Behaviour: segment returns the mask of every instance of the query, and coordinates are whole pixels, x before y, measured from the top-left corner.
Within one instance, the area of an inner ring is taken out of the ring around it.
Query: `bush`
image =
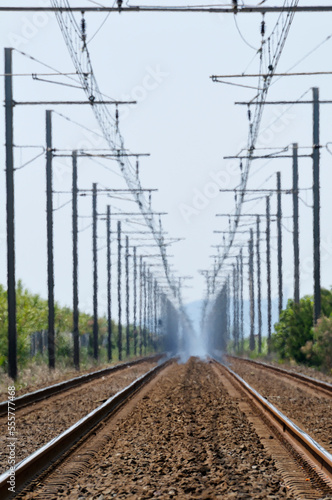
[[[332,317],[322,317],[318,322],[315,328],[313,328],[313,340],[307,342],[301,349],[302,352],[310,364],[321,367],[324,370],[332,373]]]
[[[281,359],[293,359],[297,362],[302,363],[307,363],[307,356],[300,349],[309,341],[313,341],[313,334],[312,330],[313,322],[313,302],[311,297],[306,296],[300,300],[300,304],[296,304],[291,298],[288,302],[286,309],[281,312],[279,322],[275,324],[275,333],[272,334],[271,343],[272,350],[276,351]]]
[[[318,323],[316,328],[313,328],[313,296],[306,296],[301,299],[299,304],[295,304],[293,300],[288,301],[286,309],[282,311],[279,318],[279,322],[275,324],[275,333],[272,333],[271,346],[281,359],[294,360],[299,363],[309,364],[315,366],[321,366],[328,368],[330,352],[332,348],[330,344],[332,327],[329,323],[332,319],[332,290],[321,289],[321,302],[323,318]]]

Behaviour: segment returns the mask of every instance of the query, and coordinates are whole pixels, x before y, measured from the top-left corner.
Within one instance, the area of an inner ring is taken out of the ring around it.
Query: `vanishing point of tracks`
[[[20,464],[16,472],[17,488],[26,485],[17,498],[59,498],[82,499],[135,498],[229,498],[266,499],[295,498],[312,499],[332,498],[332,457],[272,405],[227,368],[211,359],[207,364],[192,357],[186,364],[179,364],[169,361],[154,368],[105,402],[76,424]],[[0,497],[6,499],[5,475],[0,478]],[[332,401],[325,394],[321,399]]]

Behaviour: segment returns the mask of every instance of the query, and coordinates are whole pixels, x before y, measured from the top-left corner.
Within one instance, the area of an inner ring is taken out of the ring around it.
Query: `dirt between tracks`
[[[15,417],[16,427],[15,431],[16,441],[15,457],[17,463],[48,442],[101,404],[110,397],[128,385],[141,375],[152,369],[157,363],[149,361],[122,370],[95,380],[52,397],[16,411]],[[6,416],[0,418],[0,446],[2,451],[0,457],[0,474],[8,469],[8,458],[9,450],[5,445],[8,441],[8,420]]]
[[[321,395],[313,389],[307,388],[299,381],[283,378],[282,374],[275,374],[251,364],[249,365],[240,361],[232,360],[229,366],[263,396],[267,399],[322,445],[327,450],[332,454],[332,398],[327,396]]]
[[[136,404],[126,417],[119,420],[115,429],[110,434],[107,442],[99,452],[96,459],[90,461],[73,483],[59,487],[54,495],[49,497],[37,492],[27,494],[24,498],[45,498],[94,499],[105,500],[111,498],[145,499],[149,498],[212,499],[273,499],[294,498],[284,485],[271,457],[265,450],[252,426],[226,391],[212,365],[192,358],[185,364],[172,366]],[[62,477],[68,477],[64,468]]]

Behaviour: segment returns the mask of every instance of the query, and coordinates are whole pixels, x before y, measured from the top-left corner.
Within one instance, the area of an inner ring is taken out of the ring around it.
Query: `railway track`
[[[279,374],[291,380],[296,380],[300,382],[307,387],[313,389],[318,392],[327,396],[332,397],[332,384],[295,372],[254,360],[240,358],[235,356],[227,355],[225,359],[230,361],[234,360],[240,363],[251,365],[268,371],[272,373]]]
[[[321,446],[310,436],[295,424],[284,414],[262,396],[235,372],[228,367],[218,363],[220,369],[226,374],[227,378],[237,385],[240,391],[245,394],[256,409],[262,414],[264,419],[269,426],[279,438],[286,443],[294,456],[298,458],[301,463],[302,459],[306,469],[311,476],[316,475],[317,479],[321,478],[332,493],[332,455]]]
[[[205,363],[192,359],[185,364],[179,365],[167,361],[139,378],[17,466],[16,475],[17,490],[28,484],[32,485],[19,494],[18,498],[100,498],[107,498],[120,495],[141,498],[161,497],[169,498],[233,498],[238,496],[255,499],[282,498],[322,499],[332,494],[332,456],[235,373],[215,360]],[[0,477],[0,498],[8,498],[8,472]],[[99,446],[93,445],[95,439]]]
[[[168,360],[153,368],[134,381],[128,386],[110,398],[97,408],[91,412],[55,438],[18,464],[15,470],[15,484],[17,493],[26,484],[30,483],[34,478],[39,476],[42,472],[48,469],[75,446],[78,442],[83,440],[102,422],[122,406],[138,391],[171,362]],[[7,471],[0,476],[0,498],[3,500],[13,497],[12,493],[8,489],[8,479],[12,473]]]
[[[228,358],[227,361],[232,369],[265,398],[276,406],[283,413],[311,436],[330,453],[332,453],[332,400],[330,390],[330,385],[318,380],[307,377],[291,372],[272,368],[268,365],[244,361],[234,358]]]
[[[16,434],[19,438],[20,446],[16,446],[15,457],[17,463],[25,458],[96,408],[102,403],[128,385],[137,378],[150,370],[158,361],[158,357],[150,357],[136,362],[124,363],[108,369],[96,372],[88,376],[80,377],[58,385],[29,394],[14,401],[15,405],[15,428]],[[9,457],[10,451],[6,444],[8,433],[8,418],[6,413],[0,419],[0,445],[2,449],[0,465],[0,473],[5,472]],[[4,411],[8,412],[6,404]]]
[[[60,394],[72,388],[80,386],[89,382],[106,376],[107,375],[115,373],[130,367],[135,366],[150,361],[158,361],[163,355],[158,355],[156,356],[152,356],[146,357],[123,363],[100,370],[82,375],[32,392],[23,395],[19,397],[15,398],[15,409],[18,410],[25,407],[46,399],[58,394]],[[0,402],[0,417],[7,414],[8,401]]]

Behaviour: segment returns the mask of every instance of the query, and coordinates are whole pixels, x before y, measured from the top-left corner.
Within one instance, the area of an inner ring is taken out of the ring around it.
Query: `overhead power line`
[[[95,117],[110,148],[116,152],[126,150],[119,126],[119,114],[117,106],[114,113],[102,101],[104,100],[94,73],[87,44],[86,23],[84,17],[85,8],[81,9],[81,25],[78,24],[68,0],[50,0],[56,13],[56,17],[82,86],[89,100],[93,102],[98,101],[98,106],[92,106]],[[150,229],[159,247],[166,277],[174,298],[178,300],[183,319],[186,324],[191,323],[184,309],[178,284],[175,278],[171,273],[169,265],[165,246],[160,244],[163,231],[160,216],[158,222],[151,210],[150,204],[144,195],[138,174],[138,159],[135,168],[131,163],[129,156],[122,156],[116,159],[129,189],[135,192],[134,196],[146,224]]]
[[[260,55],[260,67],[257,88],[257,93],[248,105],[248,114],[249,128],[247,146],[248,153],[241,178],[240,188],[241,194],[236,204],[235,216],[229,240],[224,253],[215,267],[214,272],[217,277],[221,269],[224,261],[228,254],[232,246],[240,219],[243,204],[251,165],[259,132],[263,110],[267,95],[289,32],[299,0],[285,0],[279,17],[269,37],[265,40],[265,25],[261,27],[262,39],[261,48],[259,49]],[[252,112],[251,107],[254,108]]]

